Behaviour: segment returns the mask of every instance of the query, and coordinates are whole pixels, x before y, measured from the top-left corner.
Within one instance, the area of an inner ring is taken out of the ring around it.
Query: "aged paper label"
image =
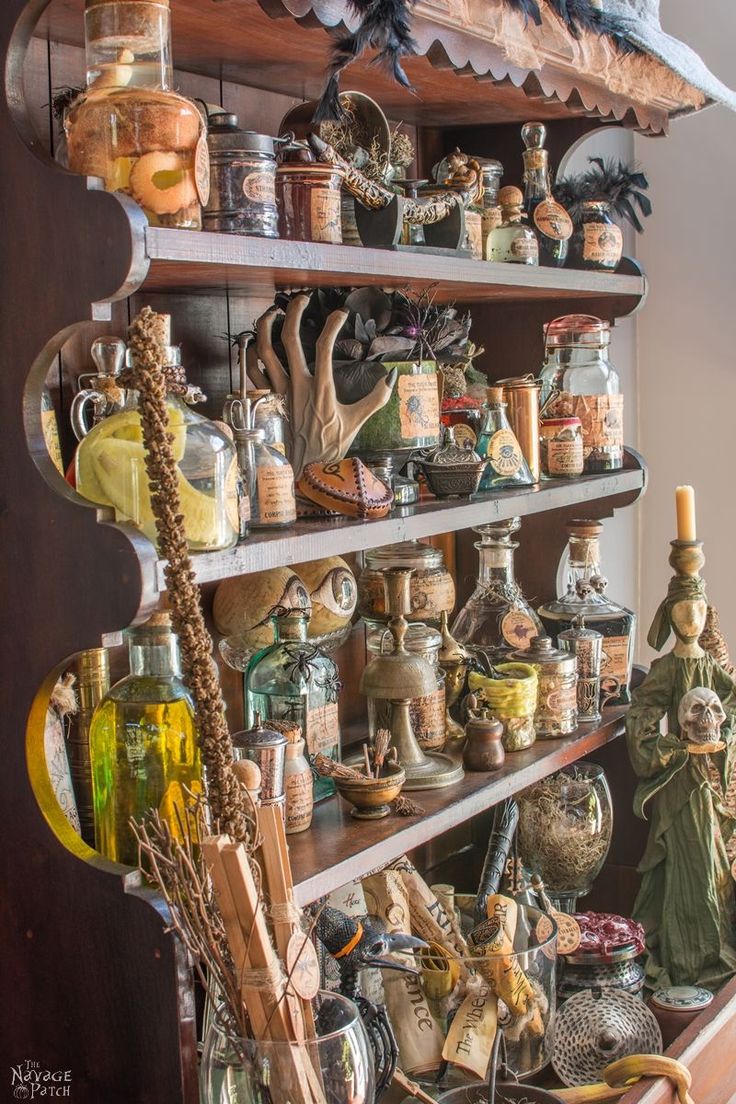
[[[308,711],[306,719],[306,743],[309,754],[313,756],[320,752],[324,753],[334,748],[339,742],[340,735],[339,731],[338,710],[337,702],[331,702],[313,708]]]
[[[538,204],[534,211],[534,223],[539,230],[549,238],[562,241],[569,239],[573,232],[573,223],[567,211],[553,199],[547,199]]]
[[[210,188],[210,168],[209,153],[207,142],[206,130],[202,129],[196,146],[194,158],[194,170],[195,186],[200,203],[204,208],[209,200]]]
[[[258,467],[256,473],[260,522],[267,524],[281,524],[296,520],[296,509],[294,493],[294,478],[292,468],[286,465]]]
[[[538,635],[540,630],[528,614],[522,610],[516,609],[511,609],[503,617],[501,623],[501,633],[506,642],[518,650],[524,650],[528,649],[532,638]]]
[[[577,435],[573,441],[562,441],[548,440],[547,445],[547,463],[549,476],[559,476],[578,475],[582,474],[584,462],[583,447],[583,441],[581,436]]]
[[[473,211],[466,210],[465,215],[465,220],[468,242],[473,258],[479,260],[483,260],[483,222],[481,213]]]
[[[562,391],[554,401],[552,414],[556,417],[579,417],[582,425],[584,454],[586,459],[594,449],[609,447],[623,447],[623,406],[624,398],[622,394],[604,395],[575,395]]]
[[[602,644],[601,678],[612,677],[618,680],[623,687],[628,683],[629,675],[629,636],[617,637],[604,637]]]
[[[342,241],[340,189],[320,188],[311,188],[310,193],[311,231],[313,241],[340,244]]]
[[[584,236],[582,256],[584,260],[614,267],[620,259],[623,248],[623,235],[620,227],[611,223],[588,222],[583,225]]]
[[[410,702],[410,715],[414,732],[421,747],[426,750],[441,748],[444,745],[446,738],[445,694],[444,685],[432,694],[422,698],[414,699]]]
[[[497,474],[504,476],[510,476],[515,474],[520,470],[522,462],[522,453],[516,437],[510,429],[501,429],[495,433],[491,439],[488,449],[488,458]]]
[[[242,189],[245,197],[255,203],[268,204],[276,203],[275,180],[273,173],[263,172],[254,172],[247,175],[243,180]]]
[[[436,374],[399,374],[398,386],[400,426],[402,439],[412,442],[415,438],[432,437],[437,435],[440,417],[438,384]]]
[[[453,1020],[443,1048],[442,1057],[446,1061],[459,1066],[471,1072],[481,1079],[485,1078],[492,1048],[497,1029],[497,998],[488,984],[484,983],[476,990],[468,993]]]

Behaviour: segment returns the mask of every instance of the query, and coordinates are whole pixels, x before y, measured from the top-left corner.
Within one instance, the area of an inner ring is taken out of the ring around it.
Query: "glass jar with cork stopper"
[[[487,259],[498,262],[534,265],[539,264],[539,245],[536,231],[526,223],[522,214],[523,194],[519,189],[513,186],[506,186],[498,192],[498,201],[501,211],[501,222],[491,230],[487,242]]]
[[[69,164],[71,171],[102,178],[106,190],[128,193],[141,205],[151,225],[200,230],[201,208],[209,197],[209,161],[204,118],[193,103],[174,91],[170,44],[170,0],[85,0],[85,39],[88,89],[73,102],[65,119]]]

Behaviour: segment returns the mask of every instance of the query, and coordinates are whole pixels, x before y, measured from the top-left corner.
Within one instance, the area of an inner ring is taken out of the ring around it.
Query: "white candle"
[[[694,490],[692,486],[685,485],[676,487],[677,538],[681,541],[696,541],[696,527]]]

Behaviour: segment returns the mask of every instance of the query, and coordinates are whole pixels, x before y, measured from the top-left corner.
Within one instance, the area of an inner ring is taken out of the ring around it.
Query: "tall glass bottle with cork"
[[[193,103],[174,92],[170,45],[170,0],[85,0],[85,32],[88,89],[72,104],[65,118],[69,166],[73,171],[103,178],[105,190],[130,194],[142,207],[152,225],[189,229],[201,229],[201,206],[207,202],[209,191],[209,163],[204,119]]]
[[[453,623],[451,633],[456,640],[485,654],[492,664],[498,663],[512,652],[528,648],[532,638],[543,633],[542,624],[524,596],[514,574],[514,552],[519,545],[510,538],[522,525],[519,517],[476,528],[482,540],[474,545],[479,554],[479,572],[475,589]]]
[[[145,625],[127,630],[130,674],[111,688],[95,710],[90,727],[90,744],[95,824],[95,848],[109,859],[132,866],[137,864],[137,843],[129,825],[130,817],[139,820],[150,808],[156,809],[175,835],[180,836],[183,811],[189,800],[186,790],[196,794],[201,789],[200,760],[193,702],[180,677],[177,639],[171,628],[169,613],[155,613]]]
[[[273,614],[274,643],[252,656],[245,673],[245,708],[247,727],[253,726],[256,711],[265,721],[289,721],[299,725],[304,736],[308,755],[313,758],[318,752],[336,760],[340,759],[340,731],[338,715],[338,696],[341,687],[337,666],[324,652],[306,637],[310,613],[303,609],[291,609]],[[314,781],[314,801],[319,800],[335,792],[333,780],[316,775]]]
[[[522,155],[524,166],[524,210],[537,232],[539,244],[539,263],[544,266],[563,267],[567,258],[569,241],[573,232],[573,223],[567,211],[552,197],[549,164],[549,153],[544,147],[546,128],[542,123],[531,122],[524,125],[521,132],[525,147]]]
[[[630,682],[635,640],[636,617],[633,612],[615,602],[606,595],[607,581],[601,570],[600,546],[601,522],[594,520],[573,520],[568,523],[568,551],[569,561],[566,591],[561,597],[540,607],[538,613],[548,633],[556,640],[560,632],[571,628],[577,617],[583,615],[586,628],[602,633],[601,689],[606,693],[608,704],[615,705],[630,703]]]

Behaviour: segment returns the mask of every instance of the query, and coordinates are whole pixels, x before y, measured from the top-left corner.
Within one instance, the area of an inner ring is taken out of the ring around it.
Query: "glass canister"
[[[589,892],[605,861],[611,843],[613,823],[613,809],[611,795],[604,771],[599,765],[580,761],[537,783],[518,795],[519,814],[518,835],[520,854],[525,867],[531,872],[539,874],[554,905],[564,912],[575,912],[577,898]]]
[[[468,699],[469,708],[488,706],[492,716],[500,720],[503,726],[502,744],[506,752],[520,751],[533,745],[536,739],[534,720],[537,702],[538,684],[537,669],[530,664],[518,662],[504,662],[495,666],[496,677],[487,676],[475,671],[469,671],[468,686],[472,697]]]
[[[210,196],[203,213],[203,223],[206,230],[271,238],[278,238],[278,210],[276,202],[276,139],[264,134],[240,129],[237,115],[223,112],[211,115],[208,120],[208,143],[211,172]]]
[[[290,160],[292,153],[287,151],[283,162],[278,166],[276,176],[276,189],[279,217],[279,235],[284,239],[342,244],[341,187],[344,175],[343,170],[336,166],[316,163],[310,151],[297,147],[296,156],[303,159]]]
[[[407,651],[423,656],[436,671],[437,683],[435,692],[427,696],[411,700],[409,707],[413,731],[420,746],[425,750],[441,750],[446,741],[445,684],[444,672],[439,668],[439,651],[442,645],[442,635],[435,629],[420,622],[414,622],[408,626],[404,642]],[[372,744],[378,729],[390,729],[391,713],[391,702],[369,697],[367,701],[368,707],[369,736]],[[369,658],[382,654],[389,654],[393,649],[393,638],[389,629],[381,626],[369,630],[366,637],[366,645]]]
[[[410,584],[411,600],[411,612],[405,616],[409,622],[425,622],[439,627],[443,611],[451,612],[455,603],[455,585],[452,576],[445,566],[443,551],[416,539],[371,550],[365,553],[365,565],[358,578],[358,611],[369,626],[384,626],[389,618],[385,605],[384,584],[384,572],[391,567],[413,568]]]
[[[610,203],[604,200],[586,200],[581,205],[581,217],[571,240],[571,257],[576,268],[615,272],[620,262],[623,250],[623,237],[622,230],[613,220],[610,213],[611,208]]]
[[[201,229],[201,206],[207,202],[209,190],[209,162],[204,119],[193,102],[172,91],[169,0],[86,0],[85,25],[87,89],[70,107],[65,122],[70,170],[103,179],[106,190],[129,193],[142,207],[152,225],[189,229]]]
[[[275,643],[254,653],[245,670],[245,710],[248,724],[252,725],[257,711],[267,724],[270,720],[294,722],[301,727],[308,753],[311,758],[319,752],[338,761],[340,757],[340,730],[338,714],[338,694],[341,686],[337,666],[320,648],[307,639],[308,612],[298,609],[271,616]],[[335,793],[334,782],[328,778],[314,777],[314,801],[320,800]]]
[[[581,476],[584,470],[584,457],[582,425],[578,417],[543,419],[540,423],[540,456],[542,475],[551,478],[575,478]]]
[[[237,543],[240,531],[237,458],[234,445],[230,438],[212,422],[191,410],[181,395],[200,402],[204,395],[185,389],[179,346],[168,346],[166,376],[171,390],[167,396],[168,432],[173,438],[173,449],[177,467],[178,487],[186,537],[191,552],[224,550]],[[111,415],[93,427],[80,443],[76,455],[76,488],[82,496],[93,502],[113,508],[117,519],[131,522],[155,544],[156,530],[151,502],[137,392],[129,391],[125,410]]]
[[[512,654],[512,658],[534,666],[538,676],[538,695],[534,722],[537,738],[554,738],[572,733],[577,725],[577,701],[576,697],[577,669],[575,656],[555,648],[550,637],[539,636],[533,638],[528,648]]]
[[[503,522],[479,527],[473,531],[480,534],[482,540],[474,545],[479,555],[478,577],[474,591],[457,616],[452,626],[452,637],[476,651],[482,651],[492,663],[508,656],[512,651],[527,648],[531,640],[543,631],[541,622],[525,598],[514,575],[514,552],[520,546],[510,538],[521,526],[520,518],[513,518]]]
[[[283,453],[265,445],[265,431],[261,428],[245,428],[236,424],[233,428],[239,468],[249,500],[249,523],[252,528],[284,528],[296,522],[296,504],[293,469]],[[239,412],[237,406],[233,404],[232,417],[238,421],[251,421],[251,416]]]
[[[440,443],[440,406],[437,364],[434,360],[382,362],[381,366],[388,376],[392,371],[397,373],[396,385],[387,403],[364,423],[351,445],[349,454],[367,458],[382,457],[388,455],[408,458],[414,450],[434,448]]]
[[[542,384],[541,401],[548,417],[579,417],[582,426],[585,473],[621,469],[623,465],[623,397],[617,371],[609,359],[610,323],[594,316],[584,315],[564,315],[550,322],[545,329],[545,361],[539,378]]]
[[[251,420],[255,428],[264,430],[264,445],[287,456],[286,439],[286,427],[287,417],[285,396],[266,390],[253,389],[245,391],[245,395],[230,393],[225,399],[222,418],[227,425],[233,426],[233,408],[235,408],[235,425],[240,424],[242,420],[241,410],[235,404],[250,400]]]
[[[490,158],[478,157],[473,159],[480,165],[483,185],[483,195],[480,205],[482,224],[483,259],[490,259],[490,234],[501,222],[501,209],[499,205],[498,198],[500,183],[503,173],[503,165],[497,160]]]

